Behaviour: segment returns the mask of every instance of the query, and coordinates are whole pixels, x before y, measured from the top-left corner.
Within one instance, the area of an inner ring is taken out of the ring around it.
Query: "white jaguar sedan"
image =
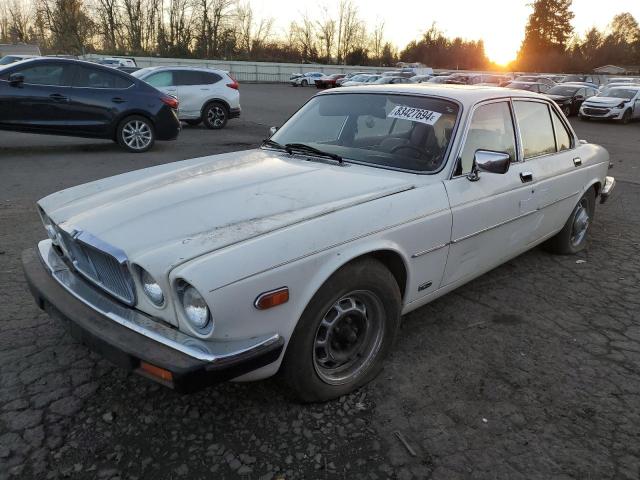
[[[254,380],[277,375],[301,401],[323,401],[348,393],[374,378],[391,348],[401,317],[542,242],[554,253],[569,254],[585,249],[597,199],[605,202],[615,184],[607,175],[609,156],[603,148],[579,140],[554,102],[531,92],[484,87],[406,85],[383,85],[330,90],[314,96],[258,149],[177,162],[128,173],[57,192],[39,201],[39,209],[49,238],[22,255],[26,276],[39,307],[65,322],[76,337],[118,364],[178,390],[188,391],[223,380]]]

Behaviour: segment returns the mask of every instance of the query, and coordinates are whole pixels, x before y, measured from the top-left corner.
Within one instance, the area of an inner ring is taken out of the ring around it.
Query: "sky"
[[[401,49],[410,41],[419,37],[433,22],[450,37],[458,36],[468,39],[484,39],[486,52],[490,59],[503,65],[514,59],[524,36],[524,28],[532,9],[528,6],[533,0],[352,0],[358,7],[361,16],[371,29],[379,20],[384,20],[386,38]],[[574,0],[572,9],[576,15],[573,22],[576,33],[583,34],[593,26],[604,30],[615,14],[627,11],[631,13],[640,21],[640,0]],[[281,34],[292,21],[306,13],[312,18],[317,18],[320,11],[317,0],[249,0],[258,15],[275,18],[275,34]],[[331,0],[323,3],[336,7],[339,0]]]

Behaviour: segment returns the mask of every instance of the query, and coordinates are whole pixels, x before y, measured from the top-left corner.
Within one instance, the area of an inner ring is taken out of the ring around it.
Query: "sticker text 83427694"
[[[423,123],[429,125],[434,125],[441,116],[441,114],[439,113],[424,109],[417,108],[398,105],[387,115],[389,118],[393,118]]]

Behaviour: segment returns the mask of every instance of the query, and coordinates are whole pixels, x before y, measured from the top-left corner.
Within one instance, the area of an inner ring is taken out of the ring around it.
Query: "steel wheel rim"
[[[313,362],[315,371],[323,382],[333,385],[340,385],[353,382],[363,374],[373,362],[380,349],[384,333],[384,308],[381,301],[373,292],[366,290],[359,290],[348,293],[336,301],[325,313],[316,331],[313,347]]]
[[[150,145],[152,138],[152,134],[150,126],[146,122],[139,120],[132,120],[125,124],[122,131],[123,140],[128,147],[135,150],[142,150],[146,148]]]
[[[586,199],[582,199],[578,205],[573,221],[572,227],[571,240],[572,245],[575,247],[581,244],[586,236],[589,227],[590,221],[588,209],[588,204]]]
[[[208,110],[207,114],[207,118],[210,124],[216,127],[222,126],[226,117],[226,115],[223,108],[219,106],[214,106]]]

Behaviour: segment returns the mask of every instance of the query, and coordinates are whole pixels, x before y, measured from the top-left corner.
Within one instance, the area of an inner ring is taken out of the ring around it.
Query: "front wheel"
[[[203,121],[205,126],[210,129],[221,129],[225,127],[227,123],[228,117],[228,112],[226,106],[219,102],[212,102],[205,107],[203,113]]]
[[[140,153],[148,151],[153,145],[155,141],[155,131],[152,123],[146,118],[138,115],[128,117],[121,121],[117,129],[116,136],[117,143],[122,147],[131,152]]]
[[[307,80],[302,80],[301,85],[303,87],[307,87],[308,85],[308,84]]]
[[[621,120],[621,123],[626,125],[630,123],[632,117],[632,113],[629,109],[625,111]]]
[[[566,223],[561,231],[546,242],[545,247],[553,253],[562,254],[576,254],[586,248],[588,235],[594,217],[595,209],[595,191],[591,187],[581,198],[575,207]]]
[[[394,277],[382,263],[373,259],[365,259],[356,261],[341,268],[321,287],[307,306],[296,327],[290,341],[278,376],[288,389],[301,401],[310,402],[326,401],[349,393],[373,379],[381,370],[384,359],[392,347],[400,320],[401,296],[399,287]]]

